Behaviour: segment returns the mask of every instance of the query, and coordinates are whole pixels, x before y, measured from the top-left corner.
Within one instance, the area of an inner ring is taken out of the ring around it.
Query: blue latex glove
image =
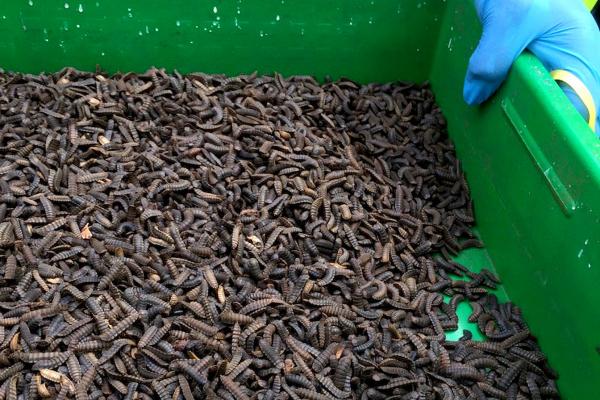
[[[548,70],[563,69],[573,73],[587,86],[593,97],[597,111],[600,106],[600,31],[590,12],[586,8],[581,0],[475,0],[477,11],[483,26],[483,33],[477,48],[471,57],[464,85],[464,99],[469,105],[480,104],[495,92],[507,75],[512,64],[524,49],[528,49],[539,58]],[[562,85],[565,93],[587,122],[588,112],[578,96],[569,87]],[[596,133],[600,135],[600,113],[599,111],[596,126]]]

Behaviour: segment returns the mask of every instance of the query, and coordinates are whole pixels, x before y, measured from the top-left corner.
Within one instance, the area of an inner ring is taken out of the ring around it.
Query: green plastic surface
[[[199,71],[233,74],[255,71],[339,77],[346,76],[360,81],[429,80],[448,120],[450,134],[463,161],[475,203],[478,231],[488,247],[463,253],[458,260],[472,269],[495,268],[505,284],[497,293],[518,303],[553,367],[560,373],[559,388],[567,399],[600,399],[600,354],[595,350],[600,344],[600,293],[596,288],[600,281],[600,143],[535,57],[526,54],[517,61],[507,81],[496,96],[483,107],[469,108],[462,102],[462,84],[468,59],[481,32],[472,4],[463,0],[256,0],[136,1],[102,0],[92,1],[6,0],[0,9],[0,67],[25,72],[53,71],[68,65],[90,70],[98,64],[107,71],[143,71],[152,65],[182,72]],[[459,336],[462,328],[474,329],[464,322],[470,310],[466,304],[459,306],[461,329],[449,335],[450,340]]]
[[[457,306],[458,326],[458,330],[451,332],[446,332],[446,340],[459,340],[463,334],[464,329],[471,332],[473,340],[480,341],[485,340],[485,336],[479,330],[476,323],[469,322],[468,318],[473,311],[467,301],[463,301]],[[484,268],[493,269],[493,264],[486,249],[471,248],[461,252],[454,260],[465,266],[468,266],[471,271],[478,272]],[[494,292],[501,302],[508,301],[508,297],[504,288],[501,284]],[[454,277],[458,279],[468,280],[468,277]],[[451,299],[446,296],[445,301],[447,302]]]
[[[473,7],[462,0],[448,0],[430,80],[447,118],[451,135],[464,166],[473,195],[479,232],[509,297],[523,309],[524,315],[551,364],[560,373],[559,386],[564,397],[570,399],[600,399],[600,354],[595,350],[600,343],[600,293],[597,289],[600,279],[600,143],[537,59],[529,54],[521,56],[514,66],[508,80],[490,102],[479,108],[469,108],[460,101],[462,82],[470,54],[476,45],[480,32]]]
[[[427,79],[443,12],[436,1],[406,1],[356,0],[337,1],[309,0],[228,0],[169,0],[86,0],[82,1],[62,0],[5,0],[0,3],[0,52],[3,68],[25,72],[54,71],[67,65],[92,71],[98,64],[107,71],[145,71],[151,64],[184,72],[201,71],[215,73],[235,74],[257,70],[261,72],[277,71],[285,75],[298,74],[311,74],[321,78],[328,74],[334,77],[345,75],[365,81],[402,79],[420,81]],[[418,32],[428,32],[427,37],[419,37]],[[397,35],[400,26],[407,34]]]

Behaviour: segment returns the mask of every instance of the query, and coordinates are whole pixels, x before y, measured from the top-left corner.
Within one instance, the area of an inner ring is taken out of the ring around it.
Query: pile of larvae
[[[198,73],[184,75],[152,69],[143,74],[88,73],[66,68],[56,73],[37,75],[0,72],[0,397],[4,399],[229,399],[233,400],[430,399],[558,399],[556,377],[515,305],[501,302],[491,293],[500,283],[490,270],[474,273],[451,259],[463,249],[482,246],[471,230],[474,220],[469,192],[441,113],[428,86],[404,83],[362,85],[346,79],[321,83],[308,76],[213,75]],[[445,333],[458,329],[457,305],[470,302],[472,316],[486,340],[478,342],[467,329],[457,341],[446,340]]]

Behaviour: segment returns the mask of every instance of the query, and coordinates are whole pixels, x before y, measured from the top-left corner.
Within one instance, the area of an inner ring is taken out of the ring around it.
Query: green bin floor
[[[471,248],[463,251],[454,258],[455,261],[466,267],[473,272],[478,272],[485,268],[496,273],[494,266],[485,249]],[[476,323],[469,322],[468,318],[472,311],[471,307],[466,300],[458,304],[457,313],[459,321],[458,329],[454,331],[450,331],[446,333],[446,339],[452,341],[458,340],[463,334],[463,330],[469,330],[473,336],[473,340],[480,341],[486,340],[479,330]],[[497,296],[500,302],[505,302],[509,300],[503,285],[499,285],[497,289],[491,292]],[[462,277],[453,277],[456,279],[469,279]],[[446,302],[450,299],[446,297]]]

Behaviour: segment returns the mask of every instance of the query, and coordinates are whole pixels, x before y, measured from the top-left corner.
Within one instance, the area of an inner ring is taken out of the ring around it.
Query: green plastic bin
[[[477,42],[481,30],[470,0],[212,0],[130,1],[108,0],[3,0],[0,9],[0,65],[3,69],[25,72],[55,71],[67,65],[92,71],[98,65],[108,71],[145,71],[150,65],[185,72],[198,71],[234,74],[251,72],[293,74],[313,74],[320,78],[345,76],[362,82],[399,80],[430,81],[447,118],[450,132],[467,174],[475,204],[479,234],[486,244],[486,251],[474,250],[461,254],[458,260],[475,270],[484,266],[495,268],[505,284],[499,294],[518,303],[551,364],[560,373],[559,388],[566,399],[600,399],[600,143],[535,57],[521,55],[503,88],[484,107],[470,108],[462,102],[462,84],[468,59]]]

